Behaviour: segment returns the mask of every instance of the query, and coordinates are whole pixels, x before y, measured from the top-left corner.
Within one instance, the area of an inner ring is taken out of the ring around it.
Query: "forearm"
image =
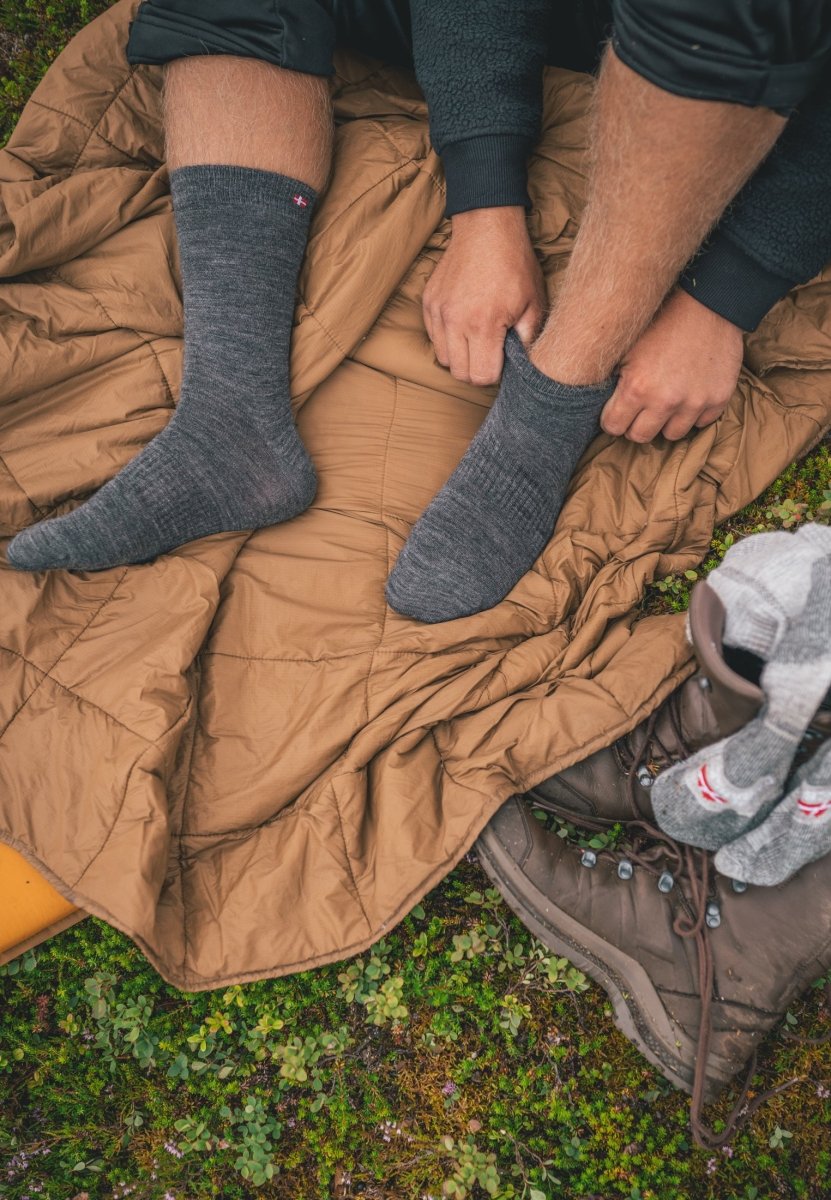
[[[447,215],[472,209],[527,204],[526,160],[539,135],[542,75],[547,38],[549,0],[524,0],[508,7],[496,0],[413,0],[411,13],[414,57],[417,76],[428,101],[432,141],[444,163],[447,182]]]
[[[648,324],[683,267],[731,199],[768,152],[785,125],[785,119],[770,110],[685,98],[666,92],[635,73],[609,51],[605,59],[597,91],[588,202],[563,284],[551,315],[531,354],[539,369],[564,383],[591,382],[607,376]]]

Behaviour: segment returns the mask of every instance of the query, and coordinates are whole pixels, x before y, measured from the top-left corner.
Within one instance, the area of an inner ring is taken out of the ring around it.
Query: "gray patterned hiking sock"
[[[708,576],[707,584],[721,599],[725,612],[724,643],[756,654],[765,661],[787,622],[799,616],[804,604],[814,562],[820,558],[831,556],[831,527],[810,523],[793,532],[782,531],[759,533],[745,538],[730,547],[721,565]]]
[[[831,682],[831,556],[813,560],[806,594],[801,610],[778,629],[760,680],[767,701],[761,714],[736,734],[705,749],[657,777],[652,793],[653,808],[658,825],[675,839],[714,851],[760,824],[779,800],[799,744]]]
[[[772,886],[785,882],[804,866],[831,853],[831,743],[826,743],[796,774],[794,787],[763,822],[720,849],[714,860],[717,870],[727,877],[754,884]]]
[[[517,334],[510,330],[505,342],[506,360],[500,388],[494,404],[455,471],[414,526],[389,578],[386,593],[390,606],[398,612],[429,624],[459,618],[487,609],[501,601],[532,566],[550,538],[578,460],[598,430],[598,416],[615,387],[613,381],[575,387],[559,384],[533,367]]]
[[[311,504],[316,488],[316,474],[294,426],[289,400],[289,349],[297,277],[306,244],[314,191],[301,182],[276,173],[222,165],[204,165],[173,170],[171,183],[182,268],[185,318],[185,355],[183,381],[178,405],[168,425],[137,456],[91,498],[70,513],[24,530],[11,541],[7,557],[14,567],[27,570],[60,568],[92,570],[145,561],[191,540],[222,531],[251,529],[290,519]]]

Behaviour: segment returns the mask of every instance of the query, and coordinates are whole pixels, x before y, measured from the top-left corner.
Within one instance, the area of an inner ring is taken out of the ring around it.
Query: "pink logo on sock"
[[[810,801],[800,796],[796,798],[797,807],[803,815],[810,817],[818,818],[826,815],[831,809],[831,797],[814,801]]]
[[[301,194],[295,194],[292,198],[294,204],[299,207],[304,208],[308,206],[308,198],[307,198]]]
[[[726,805],[729,804],[729,800],[718,793],[712,786],[709,781],[707,773],[707,765],[703,764],[700,768],[697,777],[697,784],[701,797],[709,803]]]

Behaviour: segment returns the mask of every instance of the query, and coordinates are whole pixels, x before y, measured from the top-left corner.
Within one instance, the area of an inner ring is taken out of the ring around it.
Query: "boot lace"
[[[716,899],[709,852],[677,842],[646,817],[638,802],[637,784],[657,761],[667,764],[687,758],[694,752],[682,730],[677,692],[670,697],[662,711],[668,718],[678,748],[667,747],[656,730],[659,709],[648,718],[639,747],[634,749],[628,737],[620,739],[615,748],[627,776],[627,794],[632,816],[626,824],[626,860],[658,878],[669,871],[675,879],[684,880],[687,888],[681,888],[682,906],[672,925],[677,936],[695,942],[700,1015],[689,1122],[696,1144],[709,1150],[723,1148],[765,1102],[801,1081],[798,1076],[747,1100],[758,1059],[754,1049],[738,1098],[725,1120],[724,1129],[718,1133],[703,1119],[707,1064],[712,1033],[712,1012],[714,977],[714,956],[707,919],[708,904]],[[607,829],[612,822],[580,816],[568,816],[571,824],[591,830]],[[619,850],[604,847],[596,856],[618,864],[625,855]],[[831,1033],[813,1039],[785,1033],[789,1039],[816,1046],[831,1040]],[[534,799],[534,804],[545,809],[544,799]],[[827,989],[827,1002],[831,1007],[831,982]]]

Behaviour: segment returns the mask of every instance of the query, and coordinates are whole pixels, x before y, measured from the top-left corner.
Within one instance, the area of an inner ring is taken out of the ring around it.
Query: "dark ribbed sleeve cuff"
[[[681,288],[704,305],[746,331],[754,330],[768,312],[796,283],[769,270],[747,254],[741,247],[717,231],[685,270],[679,281]]]
[[[495,134],[478,136],[444,145],[441,152],[446,178],[446,215],[451,216],[457,213],[480,208],[511,206],[531,207],[527,187],[527,162],[532,146],[532,140],[523,134]]]

